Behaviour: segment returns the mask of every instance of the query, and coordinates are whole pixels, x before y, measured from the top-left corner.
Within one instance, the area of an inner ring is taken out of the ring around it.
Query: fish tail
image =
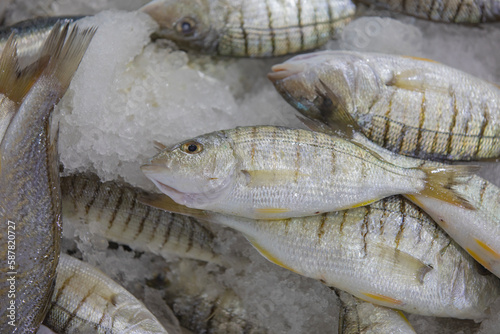
[[[466,209],[473,210],[476,208],[457,193],[453,188],[455,186],[467,182],[474,172],[478,171],[480,167],[471,165],[457,165],[455,166],[429,167],[420,167],[419,169],[426,173],[426,184],[424,190],[420,191],[420,195],[436,198],[438,199]]]
[[[50,60],[44,73],[48,76],[52,76],[56,78],[60,85],[60,91],[65,92],[87,49],[97,29],[96,27],[93,27],[81,30],[77,26],[69,27],[69,23],[62,24],[57,23],[46,40],[45,44],[41,51],[41,59],[46,55],[50,55]]]

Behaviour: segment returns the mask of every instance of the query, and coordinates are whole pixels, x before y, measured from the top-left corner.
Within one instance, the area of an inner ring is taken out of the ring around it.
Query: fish
[[[81,30],[77,28],[70,29],[67,24],[57,24],[41,49],[38,59],[25,70],[3,68],[4,64],[17,64],[15,36],[11,37],[1,56],[0,63],[0,88],[3,95],[2,101],[9,99],[16,102],[17,109],[8,111],[13,113],[0,144],[0,220],[5,228],[0,235],[0,295],[0,316],[3,320],[0,324],[0,333],[34,333],[44,319],[53,289],[60,250],[61,228],[60,196],[57,151],[57,126],[51,126],[51,116],[55,105],[64,94],[95,32],[95,28]],[[2,116],[1,123],[6,120]]]
[[[346,51],[326,51],[300,55],[274,66],[268,76],[284,99],[307,117],[318,119],[335,128],[342,124],[350,124],[380,146],[399,154],[421,159],[474,161],[500,158],[500,87],[458,70],[430,60],[415,57]],[[332,105],[330,109],[321,111],[316,106],[323,103]]]
[[[10,35],[13,33],[16,35],[18,57],[22,60],[29,58],[25,62],[29,63],[34,56],[37,56],[44,43],[57,22],[60,29],[63,24],[71,24],[84,17],[85,16],[62,16],[60,17],[42,17],[26,20],[7,27],[0,27],[0,51],[4,48]]]
[[[163,150],[140,167],[144,174],[164,193],[180,204],[190,207],[208,210],[255,219],[274,219],[307,216],[366,205],[388,196],[396,194],[420,194],[439,198],[465,208],[471,207],[447,188],[460,177],[468,175],[477,168],[473,166],[450,166],[435,168],[404,168],[380,158],[380,154],[340,137],[334,137],[324,133],[306,130],[272,126],[252,126],[214,132],[185,141]]]
[[[171,307],[181,326],[195,333],[220,334],[265,334],[271,332],[260,323],[250,316],[250,311],[242,299],[234,290],[223,285],[214,274],[205,270],[199,270],[199,265],[188,259],[182,259],[176,268],[170,267],[166,269],[165,276],[161,275],[147,284],[165,286],[165,302]]]
[[[479,0],[475,1],[455,0],[451,0],[435,2],[409,1],[379,0],[358,0],[358,3],[364,3],[386,9],[392,12],[397,12],[423,19],[438,22],[450,23],[473,24],[492,22],[496,22],[500,21],[500,0]]]
[[[380,334],[387,333],[410,334],[417,334],[402,312],[388,308],[375,305],[371,303],[363,301],[341,290],[336,291],[341,301],[341,307],[339,321],[339,334]]]
[[[461,246],[475,259],[483,266],[498,277],[500,277],[500,241],[498,237],[500,234],[500,188],[493,184],[475,175],[467,182],[453,187],[455,191],[468,200],[477,210],[462,210],[456,207],[452,207],[445,203],[439,200],[432,200],[423,196],[416,195],[411,198],[413,202],[425,205],[427,213]]]
[[[137,198],[147,195],[146,191],[123,182],[114,181],[102,182],[96,174],[90,173],[79,173],[61,178],[62,203],[63,219],[80,219],[91,225],[92,232],[103,236],[112,241],[127,245],[135,249],[143,249],[165,257],[174,254],[179,256],[213,263],[222,264],[222,257],[216,250],[215,235],[202,223],[191,217],[171,213],[148,206],[138,201]]]
[[[355,12],[355,6],[351,0],[287,0],[283,1],[271,0],[265,2],[244,0],[229,1],[221,0],[155,0],[139,9],[152,17],[160,25],[160,30],[156,33],[156,37],[173,40],[180,48],[205,53],[236,57],[270,57],[302,52],[324,45],[330,38],[339,34],[343,27],[349,23]]]
[[[44,321],[44,325],[60,334],[73,333],[100,333],[105,334],[114,333],[147,334],[167,334],[168,332],[151,312],[147,309],[145,305],[124,288],[98,269],[69,255],[63,253],[60,257],[57,273],[56,285],[47,316]]]
[[[392,196],[363,207],[313,216],[278,220],[255,220],[186,207],[175,202],[165,195],[150,195],[140,201],[168,211],[194,216],[199,219],[229,227],[243,234],[259,253],[273,263],[300,275],[315,279],[328,286],[343,290],[362,300],[378,305],[423,315],[478,320],[486,316],[490,306],[500,295],[500,280],[486,271],[458,245],[421,209],[402,196]]]

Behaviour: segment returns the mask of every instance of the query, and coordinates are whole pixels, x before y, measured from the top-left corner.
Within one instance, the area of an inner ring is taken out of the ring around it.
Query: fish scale
[[[281,220],[254,220],[185,207],[162,195],[149,203],[170,211],[186,214],[230,227],[242,233],[262,255],[272,262],[296,273],[319,280],[327,285],[341,289],[357,297],[375,304],[424,315],[473,319],[483,318],[492,302],[500,295],[500,281],[494,275],[485,275],[477,263],[442,230],[433,221],[423,210],[401,196],[393,196],[364,207],[314,216]]]
[[[158,0],[144,6],[141,10],[155,19],[160,25],[159,37],[165,37],[176,41],[180,46],[208,53],[216,53],[220,55],[243,57],[266,57],[277,56],[309,50],[323,45],[332,37],[338,34],[341,30],[351,19],[354,14],[355,6],[350,0],[276,0],[254,1],[240,0],[232,1],[220,0],[212,1],[208,0],[196,1],[168,1]],[[194,25],[194,32],[183,34],[180,30],[184,18],[189,18],[189,23]]]
[[[490,83],[463,72],[429,60],[403,56],[343,51],[325,51],[295,57],[282,64],[274,66],[269,77],[286,100],[306,116],[322,120],[332,126],[338,125],[340,117],[338,113],[347,113],[365,135],[379,145],[399,154],[425,159],[452,160],[480,160],[500,157],[500,88]],[[313,105],[321,98],[317,91],[324,91],[322,83],[331,91],[333,107],[330,112],[320,112]]]
[[[76,174],[61,178],[61,185],[63,209],[63,217],[81,219],[90,225],[91,230],[113,241],[124,244],[134,248],[146,249],[156,254],[167,256],[174,254],[184,257],[217,263],[221,262],[219,255],[215,250],[215,237],[211,231],[201,223],[192,218],[159,210],[140,203],[137,199],[146,194],[142,189],[132,187],[124,183],[110,181],[102,182],[97,175],[90,173]]]

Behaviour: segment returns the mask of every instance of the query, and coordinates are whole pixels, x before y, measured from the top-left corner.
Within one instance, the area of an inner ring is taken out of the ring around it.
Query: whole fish
[[[425,212],[401,196],[393,196],[364,207],[314,216],[281,220],[254,220],[225,215],[209,211],[188,208],[178,204],[165,195],[150,195],[142,200],[146,203],[171,211],[190,215],[233,228],[242,233],[262,255],[272,262],[301,275],[319,280],[329,286],[338,288],[368,302],[417,314],[468,319],[484,318],[489,307],[500,295],[500,280],[492,275],[483,275],[488,272],[483,269],[443,231],[433,221]]]
[[[346,51],[324,51],[298,56],[273,67],[269,77],[280,94],[304,115],[321,120],[332,126],[336,126],[340,123],[352,123],[365,135],[379,145],[399,154],[425,159],[472,160],[496,158],[500,157],[500,88],[466,73],[426,59],[392,55]],[[314,106],[320,103],[325,87],[331,91],[331,110],[321,112]]]
[[[23,59],[27,57],[30,59],[34,56],[36,56],[44,44],[45,41],[57,22],[61,28],[61,24],[72,23],[82,18],[84,16],[69,16],[67,17],[44,17],[27,20],[20,22],[8,27],[4,27],[0,28],[0,52],[4,47],[8,38],[13,32],[16,36],[17,51],[19,58]]]
[[[411,0],[358,0],[360,3],[373,4],[391,11],[398,12],[416,17],[433,21],[451,23],[472,23],[470,24],[489,22],[495,22],[500,20],[500,0],[477,0],[473,1],[461,0],[445,0],[433,2],[429,1]]]
[[[384,334],[388,333],[395,334],[417,334],[402,312],[395,310],[375,305],[371,303],[363,301],[341,290],[336,290],[341,302],[341,306],[339,324],[339,334]]]
[[[139,334],[168,333],[155,316],[140,301],[124,288],[99,270],[77,259],[65,254],[61,254],[57,272],[56,286],[47,316],[44,321],[44,325],[60,334],[73,333],[90,333],[115,334],[122,333]]]
[[[157,36],[175,41],[182,48],[226,56],[251,57],[268,57],[300,52],[316,48],[324,44],[341,30],[351,19],[354,14],[355,6],[350,0],[269,0],[264,2],[247,0],[155,0],[140,9],[151,16],[161,26]]]
[[[186,141],[165,149],[140,168],[152,180],[159,189],[177,202],[190,207],[204,209],[248,218],[269,219],[307,216],[366,205],[384,197],[396,194],[420,194],[437,197],[464,207],[469,205],[446,188],[460,176],[468,175],[470,166],[451,166],[435,168],[404,168],[380,158],[379,154],[342,138],[318,132],[270,126],[244,127],[211,133]]]
[[[162,256],[174,254],[184,257],[217,263],[221,262],[220,256],[215,250],[215,237],[211,231],[191,217],[171,213],[151,207],[137,201],[139,197],[146,195],[145,191],[120,182],[101,182],[97,175],[90,173],[84,174],[75,174],[61,179],[63,218],[77,218],[82,219],[91,225],[91,230],[115,242],[126,244],[130,247],[144,249]]]
[[[68,25],[56,25],[56,29],[50,34],[40,52],[40,57],[25,71],[14,71],[10,68],[0,70],[0,86],[5,99],[12,95],[23,100],[15,111],[5,132],[0,145],[0,217],[4,230],[0,236],[0,316],[3,320],[0,324],[0,333],[34,333],[45,316],[53,289],[59,254],[61,229],[60,214],[60,194],[58,174],[57,143],[56,127],[51,127],[51,114],[55,105],[64,94],[94,34],[94,29],[81,30],[68,28]],[[9,42],[1,56],[0,67],[17,62],[11,60],[16,56],[15,42]],[[19,75],[27,75],[27,78],[20,79]]]

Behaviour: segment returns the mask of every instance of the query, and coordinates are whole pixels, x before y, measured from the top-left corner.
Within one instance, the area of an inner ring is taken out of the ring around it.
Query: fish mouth
[[[285,64],[280,64],[272,66],[271,70],[273,71],[267,74],[268,79],[274,83],[275,83],[280,80],[284,79],[290,76],[303,72],[305,69],[305,65],[300,63],[283,63]]]
[[[171,195],[181,196],[185,194],[174,188],[163,183],[159,181],[157,175],[166,169],[165,167],[151,164],[145,164],[140,167],[142,172],[153,182],[160,191],[172,197]]]

